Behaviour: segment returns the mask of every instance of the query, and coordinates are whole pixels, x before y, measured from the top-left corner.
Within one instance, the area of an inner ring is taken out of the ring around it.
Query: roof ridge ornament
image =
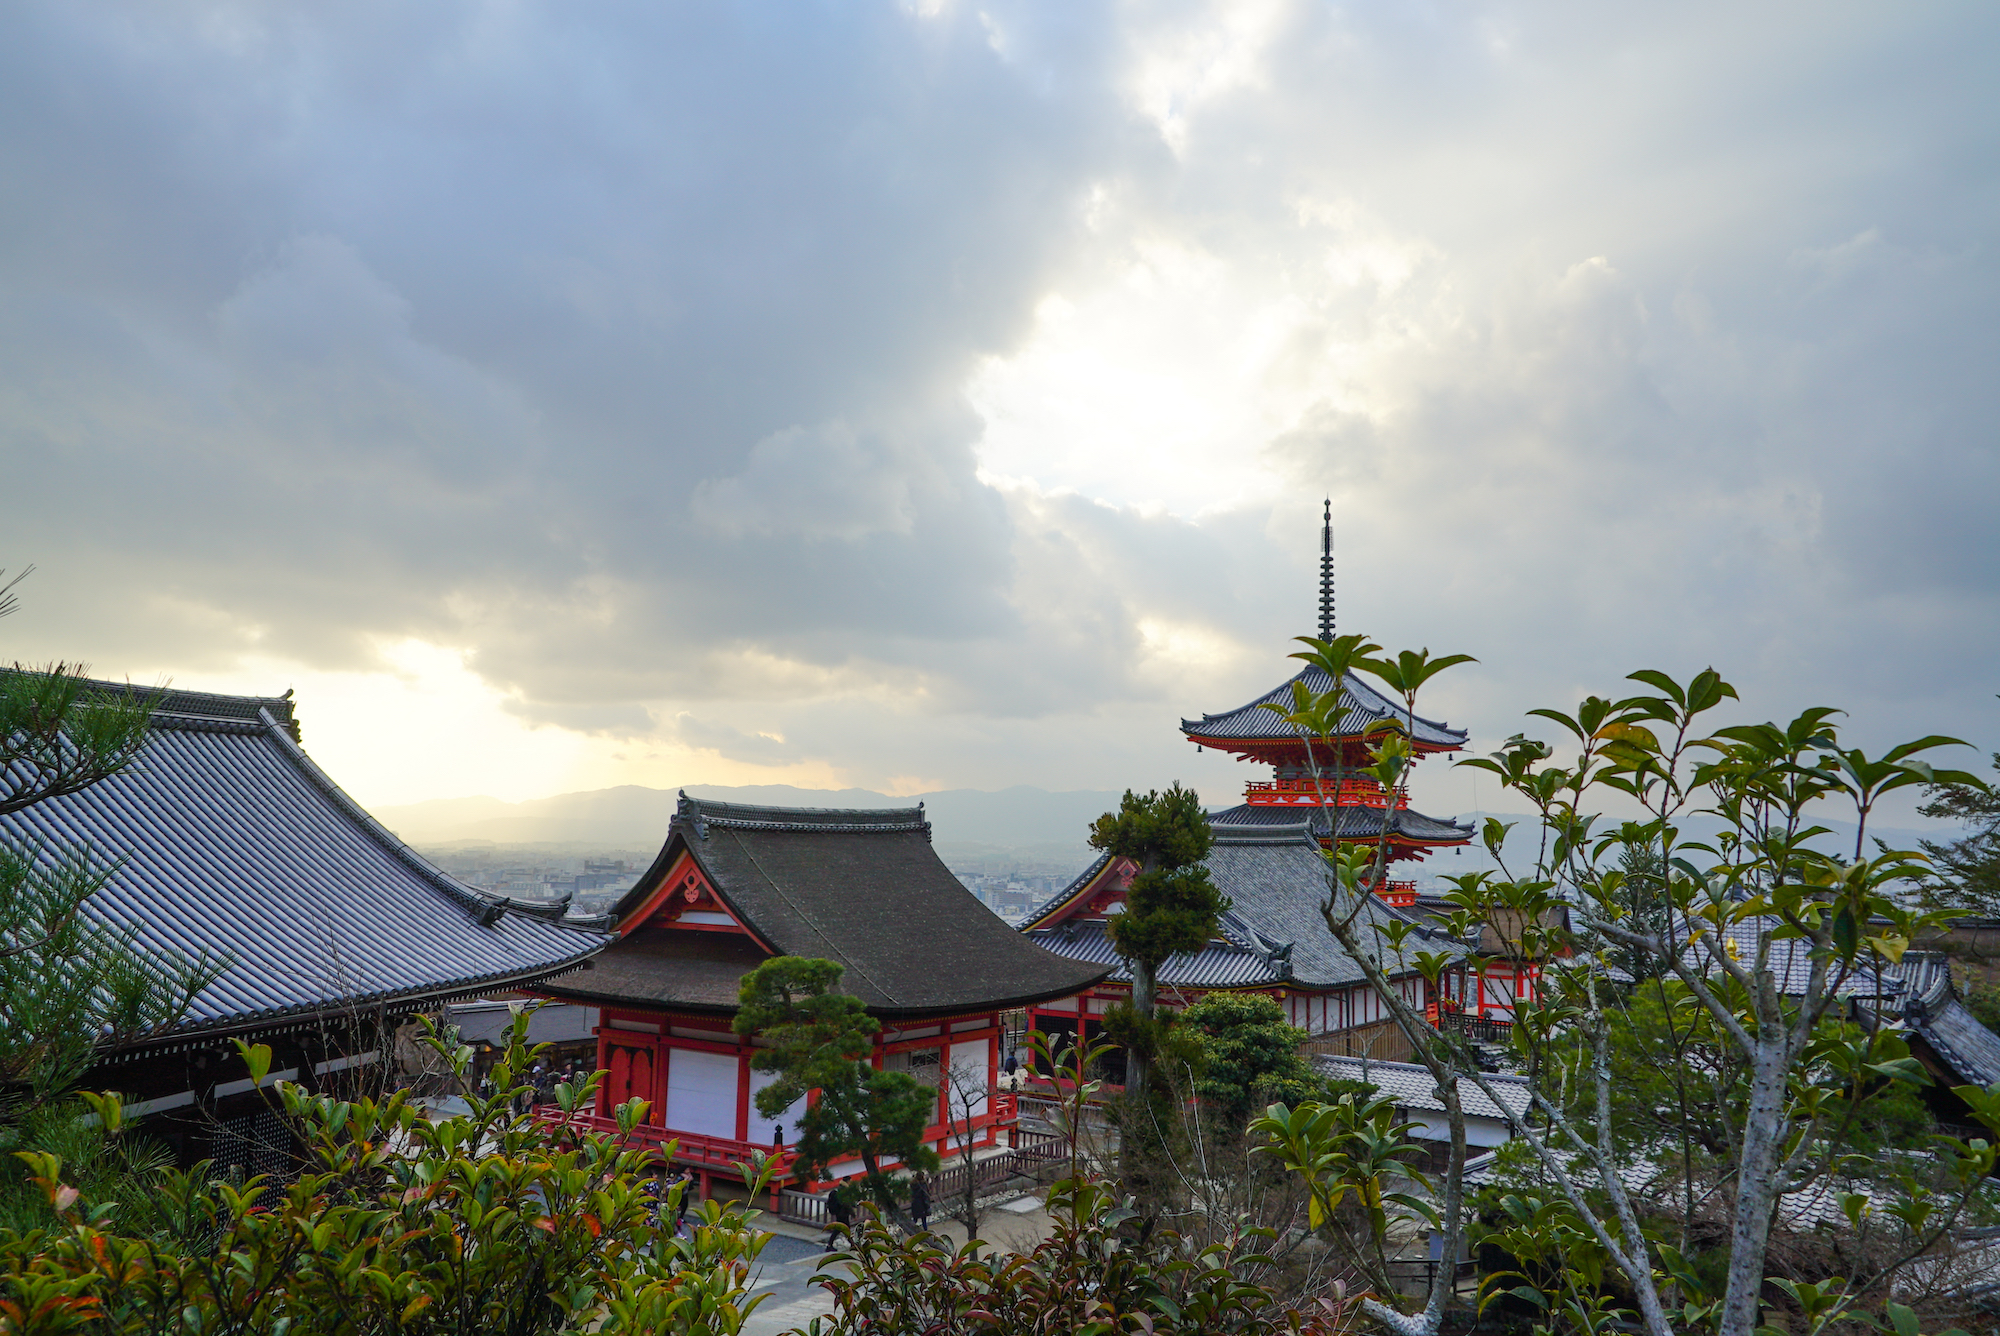
[[[677,791],[678,800],[676,817],[685,819],[690,817],[698,839],[705,842],[707,838],[707,829],[705,817],[699,802],[689,798],[684,788]]]
[[[1335,625],[1335,591],[1334,580],[1333,535],[1331,523],[1331,496],[1325,498],[1322,543],[1319,610],[1319,638],[1323,641],[1332,641]]]

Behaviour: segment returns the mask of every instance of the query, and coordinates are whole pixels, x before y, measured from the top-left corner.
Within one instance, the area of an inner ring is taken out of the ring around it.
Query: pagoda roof
[[[1433,818],[1406,808],[1388,809],[1363,805],[1345,805],[1333,810],[1337,814],[1340,840],[1374,839],[1380,836],[1386,816],[1392,838],[1410,843],[1428,845],[1454,845],[1469,842],[1475,833],[1472,826],[1447,819]],[[1302,822],[1321,840],[1328,836],[1327,810],[1244,804],[1207,814],[1213,828],[1219,833],[1226,828],[1289,828]]]
[[[1327,896],[1327,865],[1319,843],[1306,824],[1295,821],[1285,826],[1215,829],[1215,842],[1204,864],[1217,888],[1233,902],[1221,921],[1219,935],[1199,951],[1173,956],[1157,971],[1160,988],[1224,989],[1279,986],[1310,989],[1342,987],[1362,982],[1365,976],[1332,935],[1318,909]],[[1110,942],[1107,921],[1084,912],[1118,861],[1105,854],[1031,916],[1021,931],[1049,950],[1111,969],[1111,978],[1128,983],[1130,973]],[[1364,940],[1372,940],[1370,926],[1400,920],[1420,925],[1409,951],[1427,950],[1455,957],[1465,955],[1468,947],[1415,915],[1370,897],[1356,922]],[[1414,972],[1391,961],[1387,968],[1392,977]]]
[[[0,818],[0,836],[49,863],[82,846],[113,870],[84,911],[112,929],[131,931],[140,952],[226,959],[221,975],[198,994],[185,1018],[146,1037],[144,1044],[281,1027],[367,1008],[413,1008],[536,980],[577,966],[605,946],[605,935],[562,920],[563,905],[524,906],[468,888],[431,864],[367,814],[297,746],[298,723],[290,698],[159,692],[149,734],[135,765],[77,793],[46,799]],[[128,693],[125,684],[93,683],[101,693]]]
[[[595,962],[591,971],[542,990],[600,1004],[717,1012],[736,1010],[740,978],[772,954],[832,960],[845,968],[838,990],[861,999],[873,1014],[906,1018],[1017,1006],[1077,992],[1104,977],[1106,969],[1051,953],[1022,937],[979,902],[937,857],[923,808],[837,809],[768,807],[693,799],[683,794],[659,855],[612,912],[623,938]],[[681,932],[649,922],[652,904],[686,855],[744,933]]]
[[[1303,683],[1311,692],[1322,693],[1332,690],[1333,677],[1320,667],[1310,665],[1284,683],[1242,707],[1216,714],[1204,714],[1200,720],[1181,720],[1181,728],[1191,741],[1225,750],[1234,742],[1305,744],[1280,714],[1261,708],[1265,703],[1280,705],[1289,713],[1292,703],[1292,683]],[[1407,724],[1409,718],[1401,707],[1353,673],[1342,678],[1342,700],[1350,709],[1339,736],[1359,738],[1373,725],[1387,719]],[[1413,742],[1422,750],[1451,750],[1462,747],[1469,732],[1418,716],[1414,720]]]

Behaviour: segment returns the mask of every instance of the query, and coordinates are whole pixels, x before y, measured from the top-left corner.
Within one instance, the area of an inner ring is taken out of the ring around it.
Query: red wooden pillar
[[[747,1142],[749,1138],[749,1116],[751,1079],[750,1054],[747,1050],[741,1050],[738,1056],[738,1087],[736,1104],[735,1139],[740,1142]]]

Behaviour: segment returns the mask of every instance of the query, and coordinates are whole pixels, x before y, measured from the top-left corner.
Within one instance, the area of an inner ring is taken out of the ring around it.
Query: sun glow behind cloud
[[[1174,719],[1238,704],[1280,679],[1288,636],[1310,628],[1319,496],[1337,502],[1343,626],[1483,660],[1440,688],[1434,707],[1488,742],[1518,729],[1521,709],[1608,689],[1637,664],[1730,670],[1767,713],[1828,699],[1898,732],[2000,733],[1989,680],[2000,616],[1996,457],[1994,117],[1983,64],[2000,20],[1980,12],[1707,4],[1649,11],[1535,0],[1438,6],[937,0],[758,15],[616,2],[590,7],[29,4],[0,13],[0,139],[22,200],[0,248],[0,439],[11,505],[0,564],[43,566],[6,633],[20,658],[84,655],[115,676],[160,666],[189,688],[299,691],[309,746],[365,801],[701,781],[911,787],[1210,782],[1226,798],[1243,771],[1187,752]]]
[[[135,681],[236,694],[274,695],[289,687],[295,694],[305,750],[365,807],[394,806],[444,796],[489,796],[512,802],[563,792],[635,784],[657,787],[686,783],[791,783],[806,787],[842,787],[844,775],[822,764],[759,766],[730,761],[710,752],[653,738],[617,739],[524,720],[512,706],[519,703],[466,666],[466,652],[411,640],[379,646],[381,670],[328,671],[253,655],[231,670],[202,674],[199,682],[171,683],[167,673],[134,676]]]
[[[1123,505],[1158,507],[1186,516],[1270,506],[1292,479],[1267,456],[1267,447],[1318,414],[1370,414],[1375,408],[1371,379],[1384,355],[1425,340],[1427,322],[1453,319],[1430,292],[1412,292],[1412,277],[1439,257],[1435,248],[1363,222],[1353,204],[1311,202],[1297,204],[1294,227],[1280,223],[1228,254],[1163,230],[1161,219],[1125,220],[1122,236],[1101,220],[1095,229],[1108,256],[1093,285],[1082,283],[1041,300],[1031,333],[1018,352],[985,360],[965,390],[985,423],[978,449],[982,479],[1073,492]]]

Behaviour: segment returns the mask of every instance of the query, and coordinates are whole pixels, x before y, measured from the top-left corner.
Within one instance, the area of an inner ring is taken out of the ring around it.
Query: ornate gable
[[[711,880],[688,849],[683,849],[668,873],[638,912],[627,915],[619,925],[620,936],[628,936],[643,927],[676,929],[685,931],[740,934],[762,941],[717,892]]]

